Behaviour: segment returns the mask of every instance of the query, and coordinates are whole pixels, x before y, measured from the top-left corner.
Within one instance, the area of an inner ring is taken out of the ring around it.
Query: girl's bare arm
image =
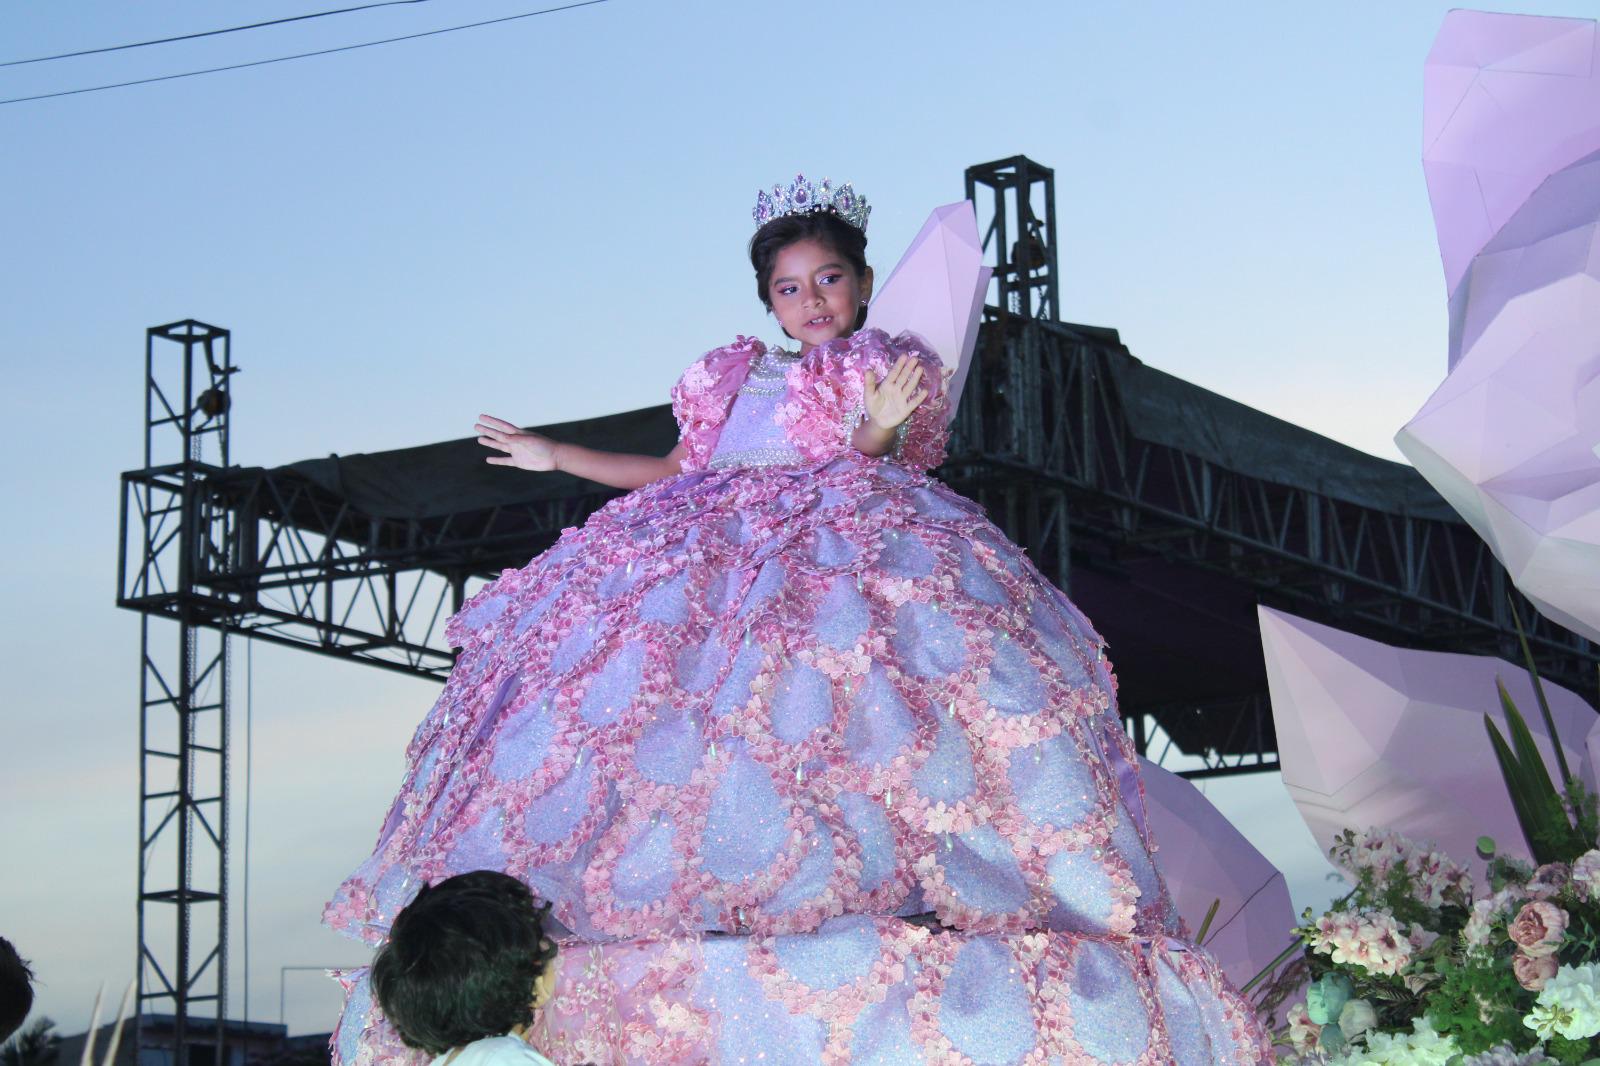
[[[487,463],[535,471],[559,470],[616,488],[632,489],[681,472],[681,461],[686,451],[680,442],[664,457],[608,452],[556,441],[487,414],[481,415],[476,425],[479,443],[503,453],[487,457]]]
[[[636,454],[607,452],[567,443],[555,443],[555,469],[617,488],[632,489],[682,472],[681,461],[685,451],[681,443],[664,457]]]

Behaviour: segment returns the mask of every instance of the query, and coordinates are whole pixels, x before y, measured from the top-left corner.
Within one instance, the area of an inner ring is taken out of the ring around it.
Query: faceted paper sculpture
[[[1549,618],[1593,640],[1600,640],[1600,23],[1454,10],[1442,29],[1427,70],[1428,139],[1425,162],[1450,295],[1450,373],[1396,440],[1403,453],[1481,535],[1522,592]]]
[[[1404,650],[1263,607],[1258,612],[1284,784],[1320,846],[1326,850],[1344,828],[1389,827],[1417,841],[1430,840],[1481,878],[1484,864],[1475,857],[1478,836],[1492,836],[1500,854],[1526,858],[1528,853],[1482,723],[1485,713],[1507,732],[1494,681],[1499,677],[1523,714],[1554,780],[1560,782],[1553,750],[1526,671],[1494,657]],[[1578,695],[1546,681],[1544,686],[1569,767],[1592,790],[1600,747],[1600,718]]]
[[[966,200],[936,208],[873,299],[866,324],[893,334],[908,330],[923,338],[940,357],[945,367],[947,395],[946,418],[953,418],[966,377],[992,269],[983,265],[983,253],[972,202]]]
[[[1423,163],[1449,290],[1454,293],[1471,260],[1548,177],[1600,147],[1600,63],[1596,51],[1596,24],[1591,20],[1512,15],[1468,10],[1449,11],[1425,64]]]
[[[1197,934],[1213,901],[1220,901],[1204,942],[1236,987],[1252,979],[1293,942],[1294,911],[1284,876],[1188,781],[1141,757],[1150,828],[1158,845],[1161,869],[1176,906],[1192,934]]]

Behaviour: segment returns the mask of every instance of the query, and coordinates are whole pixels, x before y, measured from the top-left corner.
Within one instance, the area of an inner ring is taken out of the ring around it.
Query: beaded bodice
[[[798,360],[798,356],[780,349],[772,349],[753,360],[722,427],[709,466],[713,469],[790,465],[803,461],[802,457],[774,416],[786,392],[788,371]]]

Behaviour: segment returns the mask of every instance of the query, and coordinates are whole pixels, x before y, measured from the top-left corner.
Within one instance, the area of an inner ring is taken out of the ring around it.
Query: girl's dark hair
[[[0,936],[0,1043],[4,1043],[24,1022],[32,1006],[34,997],[31,983],[33,975],[27,962],[23,960],[9,941]]]
[[[783,248],[800,240],[815,239],[845,260],[859,278],[865,275],[867,268],[865,253],[867,241],[865,232],[844,221],[830,209],[814,212],[781,216],[762,226],[750,240],[749,254],[756,276],[758,297],[767,309],[771,309],[769,287],[777,256]],[[866,309],[861,308],[854,327],[858,329],[865,323]]]
[[[423,890],[395,919],[389,941],[376,953],[370,981],[377,1001],[406,1044],[435,1056],[479,1039],[501,1035],[532,1018],[533,985],[556,955],[556,946],[544,936],[543,919],[550,905],[537,906],[529,888],[516,878],[490,870],[457,875]]]

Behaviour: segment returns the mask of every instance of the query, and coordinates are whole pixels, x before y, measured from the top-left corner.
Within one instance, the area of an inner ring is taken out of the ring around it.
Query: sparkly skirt
[[[786,936],[713,935],[603,944],[564,943],[555,998],[539,1013],[527,1039],[559,1066],[684,1066],[759,1062],[765,1066],[1015,1064],[1087,1063],[1198,1066],[1272,1061],[1252,1014],[1206,956],[1176,941],[1086,937],[1056,932],[1000,936],[936,932],[900,919],[845,915],[811,933]],[[380,1063],[426,1066],[428,1055],[405,1048],[371,1003],[364,973],[352,975],[346,1011],[333,1043],[333,1062],[356,1066]]]
[[[408,749],[408,772],[371,856],[340,888],[324,914],[332,927],[375,944],[420,885],[472,869],[500,869],[526,880],[570,933],[556,996],[535,1039],[556,1062],[738,1062],[761,1046],[768,1061],[870,1062],[1253,1061],[1261,1035],[1202,955],[1181,943],[1144,822],[1142,788],[1115,706],[1115,682],[1097,636],[1084,618],[971,503],[924,475],[852,453],[817,467],[724,470],[669,477],[612,502],[542,555],[483,588],[449,623],[459,662]],[[391,1044],[355,979],[339,1044],[346,1064]],[[901,919],[928,913],[944,933]]]

